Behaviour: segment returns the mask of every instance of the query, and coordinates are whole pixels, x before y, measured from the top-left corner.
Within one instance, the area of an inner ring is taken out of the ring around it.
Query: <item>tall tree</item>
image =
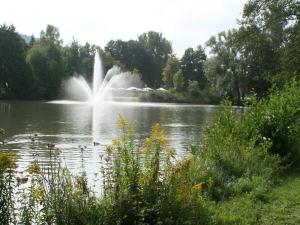
[[[60,39],[60,35],[59,30],[57,27],[48,24],[45,31],[43,29],[40,33],[40,41],[43,42],[47,42],[52,43],[58,45],[62,44],[62,39]]]
[[[180,65],[187,85],[188,81],[188,80],[197,81],[198,81],[199,86],[201,90],[202,89],[206,86],[207,80],[206,76],[205,78],[204,70],[203,66],[206,59],[206,55],[203,48],[199,45],[195,51],[193,48],[189,48],[185,50],[183,57],[181,59],[181,65]]]
[[[175,57],[177,56],[171,55],[168,59],[166,64],[164,68],[163,67],[162,79],[164,83],[167,88],[172,88],[173,86],[173,78],[175,74],[179,69],[179,60]]]
[[[0,98],[7,98],[18,99],[31,98],[30,86],[32,83],[32,78],[29,70],[26,64],[25,58],[26,54],[26,45],[24,41],[16,31],[14,26],[9,26],[5,25],[0,25]]]
[[[212,57],[205,65],[206,75],[209,81],[216,91],[222,95],[220,96],[228,95],[232,97],[238,103],[240,103],[241,98],[244,97],[246,83],[247,81],[246,77],[247,73],[245,70],[245,65],[243,56],[240,54],[239,50],[235,44],[236,40],[236,29],[231,31],[219,33],[217,37],[213,36],[207,43],[207,45],[210,49]]]
[[[80,46],[77,40],[73,39],[70,45],[71,46],[66,46],[64,49],[64,54],[66,65],[66,69],[69,76],[71,76],[75,73],[76,74],[81,74],[81,66],[80,51]]]
[[[66,75],[65,63],[63,57],[62,47],[60,45],[59,37],[59,33],[57,28],[50,29],[48,24],[46,32],[41,32],[40,42],[38,42],[28,51],[26,59],[32,71],[35,81],[35,86],[38,97],[44,99],[52,99],[57,97],[62,80]]]
[[[285,76],[284,80],[288,80],[292,77],[290,76],[296,76],[299,80],[300,78],[300,22],[297,22],[294,26],[289,29],[287,38],[288,42],[285,47],[282,51],[281,63],[283,71],[283,75]]]
[[[144,48],[139,42],[132,40],[126,41],[118,40],[114,41],[112,40],[105,46],[105,51],[110,53],[113,58],[118,61],[122,64],[125,70],[134,71],[138,71],[142,74],[142,79],[148,86],[152,86],[155,81],[152,76],[152,72],[153,64],[152,60],[147,53]]]
[[[172,49],[171,42],[164,38],[161,33],[156,32],[152,31],[147,32],[149,33],[144,33],[138,37],[138,40],[142,45],[152,60],[154,65],[153,66],[151,75],[153,78],[154,82],[151,86],[158,87],[161,85],[162,81],[162,74],[163,68],[164,68],[168,58],[172,52]]]
[[[256,78],[253,83],[257,92],[261,94],[265,93],[270,84],[268,81],[278,80],[278,74],[283,74],[282,70],[288,71],[281,80],[288,80],[293,73],[293,71],[288,69],[293,67],[286,66],[290,60],[286,60],[282,57],[286,57],[289,51],[288,49],[291,45],[295,49],[296,45],[289,43],[294,41],[295,33],[293,30],[299,22],[300,16],[300,2],[297,0],[249,0],[244,7],[243,16],[241,23],[244,33],[243,41],[249,52],[255,52],[255,55],[248,54],[255,63],[252,63],[251,68],[255,68],[255,73],[249,72],[255,76],[263,76],[268,78],[266,79],[259,79],[263,85],[257,86],[259,83]]]

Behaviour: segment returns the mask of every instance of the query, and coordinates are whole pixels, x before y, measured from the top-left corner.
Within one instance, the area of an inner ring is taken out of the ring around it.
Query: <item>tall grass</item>
[[[8,152],[4,152],[0,151],[0,224],[10,224],[14,222],[15,220],[14,206],[13,191],[16,185],[15,174],[14,172],[16,167],[16,155],[12,153]]]

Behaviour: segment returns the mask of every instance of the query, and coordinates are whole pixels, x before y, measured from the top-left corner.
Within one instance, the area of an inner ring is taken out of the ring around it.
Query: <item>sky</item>
[[[140,34],[151,30],[161,32],[165,38],[171,41],[173,50],[177,56],[181,57],[185,49],[190,47],[194,48],[205,43],[211,36],[216,34],[221,31],[237,27],[237,19],[241,19],[243,6],[247,0],[133,0],[0,0],[0,24],[13,24],[19,33],[39,37],[40,31],[45,29],[47,24],[51,24],[59,28],[60,34],[65,44],[69,44],[74,37],[79,43],[83,44],[87,42],[98,45],[104,48],[109,40],[121,39],[125,41],[132,39],[136,40]]]

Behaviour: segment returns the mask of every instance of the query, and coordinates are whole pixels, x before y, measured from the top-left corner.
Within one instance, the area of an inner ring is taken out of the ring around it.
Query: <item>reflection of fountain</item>
[[[137,86],[143,86],[143,85],[138,75],[127,72],[123,73],[118,66],[113,66],[104,76],[102,64],[101,60],[98,53],[96,51],[94,63],[93,80],[91,88],[85,79],[81,76],[71,78],[69,82],[67,82],[67,91],[69,96],[73,99],[83,99],[90,103],[94,103],[101,102],[108,99],[111,99],[116,93],[122,96],[122,91],[132,85]]]

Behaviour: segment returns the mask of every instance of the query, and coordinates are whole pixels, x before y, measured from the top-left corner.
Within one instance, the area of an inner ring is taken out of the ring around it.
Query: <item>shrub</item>
[[[255,136],[259,136],[257,144],[263,143],[265,139],[269,140],[271,145],[268,151],[275,154],[279,154],[283,157],[286,157],[288,163],[293,163],[299,159],[300,147],[299,149],[300,139],[300,84],[293,82],[290,84],[285,86],[281,91],[277,90],[273,90],[270,94],[267,99],[258,102],[255,96],[252,100],[252,104],[248,110],[246,110],[244,117],[244,129],[246,130],[248,137]]]
[[[227,102],[224,106],[224,110],[218,113],[210,126],[205,129],[203,143],[197,152],[193,146],[193,152],[196,152],[197,158],[197,165],[195,169],[195,179],[204,182],[208,185],[207,194],[214,199],[220,200],[232,195],[236,195],[245,192],[252,192],[251,196],[264,201],[264,193],[269,188],[271,183],[275,180],[282,167],[283,162],[294,163],[299,156],[300,126],[300,89],[297,83],[286,85],[282,91],[273,90],[267,99],[258,101],[256,97],[241,116],[233,110],[231,104]]]
[[[268,153],[271,143],[267,140],[261,141],[258,145],[257,142],[261,138],[256,135],[249,137],[247,132],[244,128],[244,126],[240,121],[239,115],[233,110],[231,105],[227,102],[224,106],[224,110],[218,113],[210,126],[206,128],[202,146],[197,153],[197,163],[195,169],[195,179],[206,183],[208,187],[207,192],[209,196],[216,200],[221,200],[229,196],[239,194],[242,192],[249,192],[257,188],[252,185],[254,180],[259,178],[267,182],[271,182],[278,172],[280,161],[279,157]]]

